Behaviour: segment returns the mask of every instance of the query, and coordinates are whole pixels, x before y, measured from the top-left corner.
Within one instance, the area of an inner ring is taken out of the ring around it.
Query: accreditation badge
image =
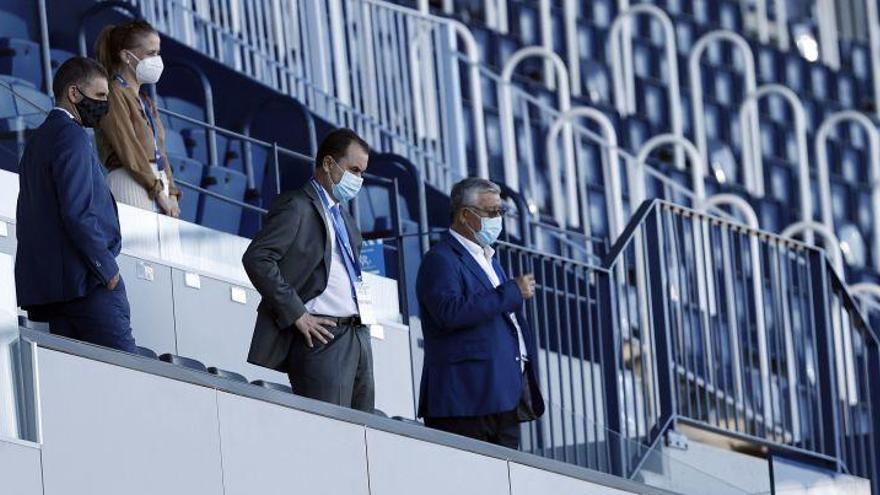
[[[362,280],[357,283],[356,290],[356,296],[359,315],[362,324],[366,326],[374,325],[378,323],[373,304],[372,294],[369,285],[364,281]]]

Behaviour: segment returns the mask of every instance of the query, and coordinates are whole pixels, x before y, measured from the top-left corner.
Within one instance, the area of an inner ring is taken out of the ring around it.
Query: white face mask
[[[135,70],[137,80],[141,84],[154,84],[158,82],[164,69],[164,64],[160,55],[140,59],[130,51],[127,52],[138,61]]]

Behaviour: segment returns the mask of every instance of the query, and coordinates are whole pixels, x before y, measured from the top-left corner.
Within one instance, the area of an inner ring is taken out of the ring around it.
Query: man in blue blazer
[[[17,207],[17,250],[15,274],[18,303],[35,321],[48,321],[52,333],[130,352],[137,351],[130,326],[130,308],[115,258],[120,253],[121,237],[116,204],[105,181],[104,170],[85,127],[95,127],[108,109],[108,81],[106,72],[96,61],[75,56],[62,64],[53,81],[53,91],[57,105],[27,143],[19,168],[20,189]]]
[[[494,256],[493,244],[501,233],[503,212],[499,186],[487,180],[470,177],[456,184],[451,192],[452,225],[448,234],[427,253],[419,270],[417,285],[424,337],[425,358],[422,376],[419,413],[427,426],[516,449],[519,445],[521,422],[537,419],[543,414],[544,404],[537,381],[535,344],[522,311],[524,301],[534,296],[535,278],[529,274],[509,279]]]

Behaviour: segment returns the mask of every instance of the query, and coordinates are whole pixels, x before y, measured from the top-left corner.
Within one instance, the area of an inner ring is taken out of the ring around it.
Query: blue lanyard
[[[148,109],[140,95],[138,95],[138,99],[141,105],[144,114],[151,128],[154,147],[154,156],[157,167],[161,167],[162,170],[166,170],[167,164],[162,158],[158,143],[157,130],[153,115]],[[130,87],[124,78],[117,74],[114,78],[122,87],[126,88]]]
[[[326,192],[323,187],[312,177],[310,182],[320,197],[323,206],[333,225],[337,240],[344,259],[347,271],[353,284],[362,280],[362,271],[359,261],[353,254],[345,224],[341,220],[341,213],[339,219],[333,214]]]

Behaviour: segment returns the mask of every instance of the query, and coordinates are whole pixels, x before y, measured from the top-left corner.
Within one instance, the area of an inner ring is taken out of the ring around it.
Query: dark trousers
[[[65,302],[41,306],[37,312],[39,320],[49,322],[50,333],[136,354],[136,345],[132,333],[130,321],[130,308],[124,284],[121,280],[115,289],[111,291],[104,286],[97,286],[85,297]]]
[[[289,379],[295,394],[338,405],[372,413],[375,406],[373,363],[369,327],[344,325],[329,329],[335,336],[326,346],[313,338],[314,347],[309,348],[301,334],[294,328],[297,335],[288,354],[287,365]]]
[[[520,421],[516,410],[506,412],[474,417],[465,417],[425,418],[425,425],[429,427],[514,449],[518,449],[520,441]]]

